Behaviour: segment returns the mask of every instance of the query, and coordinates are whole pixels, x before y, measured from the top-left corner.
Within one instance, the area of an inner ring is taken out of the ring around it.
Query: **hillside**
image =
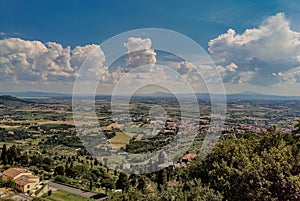
[[[0,97],[0,105],[8,106],[19,105],[34,103],[34,101],[28,100],[17,98],[13,96],[7,95],[3,95],[1,96]]]

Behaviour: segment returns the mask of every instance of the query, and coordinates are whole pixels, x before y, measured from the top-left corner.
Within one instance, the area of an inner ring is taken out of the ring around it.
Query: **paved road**
[[[16,201],[30,201],[33,199],[30,197],[25,195],[25,193],[20,193],[10,198]]]
[[[65,191],[68,192],[84,197],[90,198],[94,198],[96,200],[103,200],[106,198],[102,196],[99,197],[99,195],[95,193],[85,191],[75,188],[60,184],[52,182],[50,182],[48,183],[49,189],[53,188],[59,190]]]

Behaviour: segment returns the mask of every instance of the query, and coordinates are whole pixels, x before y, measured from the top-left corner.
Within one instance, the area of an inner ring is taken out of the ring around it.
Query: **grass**
[[[72,120],[60,121],[62,120],[53,121],[49,120],[47,121],[39,121],[37,122],[41,125],[54,125],[56,126],[62,124],[74,125],[74,121]]]
[[[63,191],[57,190],[58,191],[53,191],[50,197],[46,194],[42,196],[42,199],[45,201],[92,201],[93,199],[83,197],[78,195]]]
[[[127,143],[128,145],[131,138],[130,136],[122,132],[117,132],[116,135],[117,136],[115,136],[109,140],[113,145],[113,146],[117,148],[124,147],[125,147]]]

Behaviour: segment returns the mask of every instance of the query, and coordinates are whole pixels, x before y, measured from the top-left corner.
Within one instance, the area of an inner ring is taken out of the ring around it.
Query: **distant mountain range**
[[[236,99],[245,100],[299,100],[300,102],[300,96],[288,96],[270,95],[264,94],[248,91],[244,92],[235,94],[226,94],[226,98],[230,100],[238,100]],[[211,97],[216,97],[214,98],[223,97],[223,95],[218,94],[200,93],[196,93],[196,97],[199,99],[208,99]],[[139,96],[159,97],[174,97],[174,95],[169,93],[161,92],[157,92],[150,94],[141,95]],[[195,95],[193,94],[177,94],[178,96],[183,97],[191,97]]]
[[[300,96],[288,96],[270,95],[247,91],[248,92],[244,92],[235,94],[227,94],[226,97],[228,99],[252,100],[299,100],[300,102]],[[0,96],[7,95],[8,95],[20,98],[59,98],[68,97],[68,98],[72,97],[72,94],[54,93],[42,92],[32,91],[29,91],[25,92],[0,92]],[[146,94],[136,94],[136,96],[153,97],[163,97],[167,98],[170,97],[175,97],[173,94],[164,92],[154,92],[156,93]],[[197,93],[196,96],[200,99],[208,99],[211,97],[209,96],[217,97],[221,97],[221,95],[217,94],[201,93]],[[195,95],[193,94],[177,94],[178,96],[183,97],[191,97]],[[101,97],[101,95],[97,95],[97,97]]]
[[[43,98],[60,97],[69,97],[73,96],[70,94],[54,93],[42,92],[32,91],[29,91],[25,92],[0,92],[0,96],[7,95],[13,96],[21,98]]]

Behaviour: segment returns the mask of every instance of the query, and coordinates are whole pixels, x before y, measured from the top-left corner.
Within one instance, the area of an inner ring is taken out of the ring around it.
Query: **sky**
[[[186,2],[177,0],[169,1],[156,0],[152,1],[101,1],[97,0],[83,1],[77,0],[69,1],[53,0],[49,1],[31,0],[0,0],[0,91],[39,91],[68,93],[72,92],[74,81],[82,64],[91,51],[96,50],[101,57],[99,64],[99,68],[95,74],[101,76],[100,80],[115,83],[124,75],[121,71],[133,65],[144,64],[154,64],[163,60],[167,63],[169,57],[152,49],[154,41],[149,38],[138,38],[128,39],[124,48],[129,53],[132,49],[141,51],[136,54],[127,55],[124,62],[119,63],[120,69],[114,67],[114,73],[103,65],[107,56],[102,50],[100,44],[112,37],[123,32],[143,28],[159,28],[173,30],[186,36],[198,43],[214,61],[216,68],[222,77],[227,93],[235,93],[247,91],[270,94],[285,95],[300,95],[300,20],[300,2],[295,0],[269,0],[263,1],[255,0],[251,1],[239,0],[219,1],[213,0],[209,1],[191,0]],[[175,69],[182,75],[192,72],[193,64],[179,60],[173,64]]]

